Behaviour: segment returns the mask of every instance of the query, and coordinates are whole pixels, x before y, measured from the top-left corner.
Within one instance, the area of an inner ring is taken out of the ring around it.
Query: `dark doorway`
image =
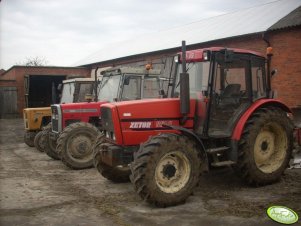
[[[62,81],[66,79],[66,76],[56,76],[34,75],[30,75],[25,77],[25,91],[26,107],[44,107],[49,106],[54,103],[53,102],[54,98],[56,103],[59,102],[58,85],[62,83]],[[53,97],[54,93],[56,96],[56,98]]]

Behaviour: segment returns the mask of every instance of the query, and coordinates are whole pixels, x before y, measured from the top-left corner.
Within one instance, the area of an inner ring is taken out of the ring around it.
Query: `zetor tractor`
[[[178,68],[183,70],[175,84],[174,94],[179,93],[180,98],[159,99],[106,104],[101,107],[103,129],[105,134],[110,134],[95,147],[95,166],[103,176],[111,180],[119,181],[126,180],[129,174],[126,170],[130,163],[131,173],[131,180],[138,194],[146,201],[161,207],[176,205],[185,201],[198,184],[201,173],[213,167],[232,166],[237,172],[248,184],[259,185],[269,184],[278,180],[288,165],[292,153],[293,143],[293,126],[289,116],[291,112],[289,108],[281,102],[272,98],[270,75],[270,66],[271,52],[267,54],[267,59],[259,53],[241,49],[228,49],[217,47],[187,51],[184,42],[182,51],[177,58]]]
[[[25,108],[23,111],[23,115],[25,128],[24,141],[27,145],[31,147],[36,146],[40,150],[38,147],[39,139],[35,139],[39,132],[39,138],[41,134],[40,132],[45,125],[46,127],[51,120],[51,107],[42,107],[40,108]],[[93,83],[93,80],[89,78],[77,78],[73,79],[64,80],[62,88],[61,103],[83,102],[84,97],[87,87],[89,90]]]
[[[50,135],[51,142],[57,142],[56,150],[52,148],[51,157],[62,160],[64,164],[73,169],[83,169],[93,166],[93,144],[102,129],[102,125],[100,113],[100,106],[105,103],[110,102],[154,98],[164,95],[163,90],[161,90],[161,80],[160,78],[161,70],[146,70],[143,68],[119,67],[107,70],[102,72],[103,77],[99,86],[98,94],[100,101],[94,102],[58,105],[52,105],[52,131]]]

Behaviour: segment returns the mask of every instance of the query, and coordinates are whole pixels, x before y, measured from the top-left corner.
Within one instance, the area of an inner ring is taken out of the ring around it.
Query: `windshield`
[[[110,76],[104,76],[100,85],[99,94],[99,96],[98,94],[100,100],[112,102],[117,98],[118,92],[118,88],[120,83],[121,75],[112,75]]]
[[[124,78],[124,84],[122,93],[121,98],[121,100],[133,100],[140,99],[141,97],[141,84],[142,80],[140,76],[128,75],[127,74]]]
[[[63,86],[61,97],[61,103],[72,103],[73,101],[73,96],[75,88],[75,84],[72,82],[70,83],[64,83]]]
[[[84,102],[86,101],[85,97],[87,94],[91,94],[92,90],[92,85],[93,87],[94,83],[79,83],[78,86],[79,84],[79,89],[78,100],[75,102]]]
[[[144,99],[151,98],[158,98],[159,94],[159,89],[160,89],[159,85],[159,81],[158,78],[150,77],[148,77],[144,79],[144,84],[143,97]]]
[[[206,91],[208,87],[208,82],[209,70],[210,62],[206,61],[207,62],[204,62],[186,63],[187,72],[189,73],[189,78],[190,94],[191,98],[197,98],[197,94],[201,92],[202,91]],[[179,83],[180,73],[182,73],[182,66],[183,65],[179,64],[177,75],[177,83],[176,92],[180,94],[180,88]]]
[[[121,100],[135,100],[139,99],[158,98],[159,96],[159,81],[157,77],[143,76],[145,77],[134,75],[126,75],[125,77],[122,95]]]

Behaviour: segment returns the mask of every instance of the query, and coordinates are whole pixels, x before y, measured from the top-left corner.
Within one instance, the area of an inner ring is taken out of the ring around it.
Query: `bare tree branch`
[[[35,56],[37,57],[27,57],[25,61],[24,62],[20,62],[16,63],[16,65],[29,66],[44,66],[48,64],[48,61],[43,57]]]

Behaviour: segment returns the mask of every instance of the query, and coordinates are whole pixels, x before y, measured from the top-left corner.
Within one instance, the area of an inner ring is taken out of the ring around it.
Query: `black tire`
[[[28,145],[30,147],[34,147],[34,139],[37,133],[38,132],[29,131],[25,131],[24,136],[24,143]]]
[[[56,150],[57,143],[56,140],[50,139],[49,135],[52,129],[51,124],[50,122],[48,125],[43,128],[42,134],[40,140],[41,138],[41,143],[43,143],[44,147],[44,152],[50,157],[55,160],[60,160],[60,158]]]
[[[249,119],[246,124],[240,142],[239,140],[238,161],[235,167],[237,174],[245,180],[248,184],[258,186],[269,184],[278,181],[285,170],[288,166],[292,153],[293,141],[293,127],[292,123],[283,110],[276,108],[263,108],[256,111]]]
[[[134,156],[134,160],[131,166],[131,179],[136,191],[140,196],[144,200],[159,207],[164,207],[176,205],[182,203],[192,194],[195,187],[197,186],[202,170],[201,164],[205,163],[201,159],[199,150],[194,141],[190,140],[185,136],[174,134],[162,134],[150,138],[148,141],[141,145],[138,151]]]
[[[104,141],[104,136],[102,133],[97,139],[93,148],[94,155],[93,160],[94,166],[102,176],[111,181],[117,183],[121,183],[128,182],[130,181],[129,176],[131,172],[129,167],[128,166],[124,167],[113,167],[106,164],[102,162],[100,150],[100,146]]]
[[[34,145],[38,151],[43,152],[44,152],[45,147],[44,144],[43,140],[41,139],[42,135],[42,131],[39,131],[35,137],[34,140]]]
[[[89,123],[81,122],[77,122],[79,123],[74,123],[68,126],[63,130],[58,139],[57,151],[64,164],[70,168],[75,169],[84,169],[93,167],[93,145],[96,139],[100,132],[97,128]]]

